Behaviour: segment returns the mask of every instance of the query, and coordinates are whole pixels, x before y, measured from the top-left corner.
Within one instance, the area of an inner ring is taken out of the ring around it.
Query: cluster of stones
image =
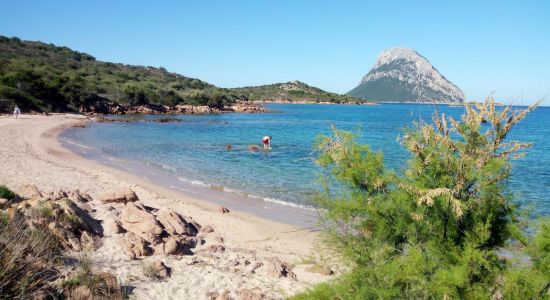
[[[96,249],[101,243],[101,238],[103,235],[103,229],[100,223],[89,215],[92,211],[89,203],[92,200],[90,196],[77,190],[68,192],[62,191],[46,193],[41,193],[35,185],[25,185],[20,188],[18,199],[14,200],[3,209],[9,218],[22,217],[29,228],[39,228],[47,230],[59,240],[64,250],[77,251],[81,251],[85,249]]]
[[[151,104],[132,106],[124,106],[117,104],[106,103],[98,102],[96,106],[90,107],[83,107],[79,112],[91,114],[210,114],[231,112],[244,113],[260,113],[269,112],[269,110],[263,106],[257,103],[247,102],[239,102],[231,106],[220,108],[205,106],[183,105],[170,106]]]
[[[118,234],[122,234],[122,243],[129,256],[133,259],[143,256],[158,255],[189,255],[193,254],[192,249],[204,242],[201,237],[197,236],[199,232],[212,231],[210,225],[203,228],[190,217],[185,218],[181,215],[174,211],[166,208],[156,209],[148,207],[142,204],[135,193],[129,189],[126,189],[115,192],[110,192],[103,195],[99,201],[106,203],[122,205],[120,216],[118,220],[109,219],[104,222],[104,227],[106,232],[111,235]]]

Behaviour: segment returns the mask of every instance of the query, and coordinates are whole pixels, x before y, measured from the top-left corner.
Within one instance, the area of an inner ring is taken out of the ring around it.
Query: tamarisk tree
[[[509,140],[508,135],[514,126],[536,107],[537,103],[523,110],[514,111],[509,107],[497,109],[492,98],[475,105],[465,104],[465,111],[459,120],[436,113],[431,124],[418,122],[413,129],[406,130],[400,141],[412,156],[400,174],[385,167],[382,153],[372,151],[369,146],[356,143],[356,134],[333,129],[333,136],[320,136],[317,146],[320,153],[317,163],[325,172],[323,191],[313,196],[318,206],[330,245],[350,263],[352,271],[332,283],[322,284],[306,294],[296,297],[321,299],[420,298],[452,299],[456,298],[481,299],[548,298],[550,279],[550,224],[543,225],[534,239],[525,236],[521,227],[520,209],[506,183],[512,171],[511,160],[523,156],[529,144]],[[529,262],[513,263],[514,259],[525,255],[517,252],[524,248],[529,249]],[[504,249],[512,245],[518,251],[504,256]],[[334,191],[332,180],[336,180],[339,188]]]

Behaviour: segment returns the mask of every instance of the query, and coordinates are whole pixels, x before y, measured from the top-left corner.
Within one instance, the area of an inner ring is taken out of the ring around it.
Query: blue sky
[[[198,78],[222,87],[232,87],[284,82],[297,79],[330,91],[344,93],[352,89],[370,69],[380,51],[393,46],[411,47],[421,53],[445,76],[460,87],[470,100],[480,100],[493,91],[498,100],[527,104],[546,96],[545,105],[550,105],[550,1],[285,1],[51,1],[0,0],[0,34],[62,45],[91,54],[101,60],[131,64],[162,66],[171,71]]]

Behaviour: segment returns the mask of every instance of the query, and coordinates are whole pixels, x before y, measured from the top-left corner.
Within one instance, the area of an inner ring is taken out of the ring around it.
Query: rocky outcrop
[[[120,216],[120,224],[121,230],[126,231],[122,239],[122,243],[128,255],[133,259],[143,256],[156,255],[186,255],[193,254],[191,250],[202,243],[202,239],[196,236],[202,227],[190,218],[186,219],[175,211],[165,208],[158,210],[148,208],[137,201],[125,203]],[[110,225],[110,231],[116,231],[116,225]]]
[[[138,115],[143,114],[217,114],[234,112],[235,113],[259,113],[270,112],[270,110],[258,103],[243,101],[241,101],[229,106],[222,108],[208,106],[192,105],[184,105],[168,106],[151,104],[132,106],[125,106],[109,103],[97,103],[98,106],[80,110],[81,113],[94,114],[134,114]]]
[[[128,107],[125,113],[128,114],[160,114],[170,112],[171,108],[167,106],[151,104],[145,104],[147,105],[132,106]]]
[[[31,228],[43,228],[56,237],[63,249],[74,251],[81,251],[85,249],[96,249],[100,244],[100,239],[103,235],[103,228],[100,223],[91,216],[85,204],[91,197],[78,191],[49,193],[40,192],[36,186],[24,186],[20,190],[25,199],[13,203],[6,209],[7,215],[11,218],[23,218],[27,226]]]
[[[150,243],[141,237],[130,232],[129,232],[124,235],[123,242],[126,253],[130,256],[131,260],[141,256],[147,256],[152,255],[153,251],[154,250],[150,247]]]
[[[171,210],[163,208],[164,209],[160,209],[157,215],[157,219],[168,233],[168,234],[172,235],[195,236],[198,232],[201,227],[197,228],[192,224],[187,222],[182,216]]]
[[[239,113],[261,113],[270,112],[270,110],[261,105],[257,104],[246,103],[246,104],[241,103],[228,107],[228,111]]]
[[[210,225],[205,225],[207,226],[202,227],[200,231],[201,234],[207,234],[215,231],[214,230]]]
[[[124,188],[126,189],[121,189],[117,191],[109,192],[105,193],[101,196],[100,201],[104,203],[124,203],[131,202],[139,200],[138,199],[137,195],[130,189],[128,188]]]
[[[269,263],[270,273],[271,275],[278,278],[285,277],[291,278],[295,280],[297,280],[296,274],[292,271],[290,265],[285,262],[281,261],[278,257],[269,257],[265,259]]]
[[[142,204],[138,202],[127,202],[121,213],[121,224],[123,228],[127,231],[143,237],[149,238],[157,236],[163,234],[163,229],[156,219],[154,215],[148,212]]]

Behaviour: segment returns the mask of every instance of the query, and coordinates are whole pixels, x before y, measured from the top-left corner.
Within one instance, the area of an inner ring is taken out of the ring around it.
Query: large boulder
[[[121,223],[123,228],[128,231],[141,236],[149,238],[156,236],[163,234],[163,229],[157,221],[154,215],[147,211],[141,203],[137,202],[127,202],[121,213]]]
[[[34,199],[41,198],[42,196],[41,192],[39,190],[36,185],[28,184],[19,187],[17,191],[19,196],[26,199]]]
[[[122,189],[105,193],[101,196],[100,201],[104,203],[124,203],[137,201],[139,200],[136,194],[131,189],[127,188],[123,189]]]
[[[43,228],[49,231],[48,234],[55,236],[60,243],[61,247],[66,250],[79,251],[86,249],[94,249],[100,245],[101,241],[100,237],[103,235],[103,229],[99,222],[92,217],[86,210],[80,208],[76,203],[69,199],[63,198],[54,201],[53,193],[46,198],[34,198],[11,204],[5,211],[10,219],[17,217],[23,218],[25,225],[32,229]],[[30,186],[28,190],[36,196],[40,192],[33,191],[35,187]],[[30,193],[25,196],[31,196]]]
[[[72,217],[71,222],[83,231],[89,232],[95,235],[103,236],[103,228],[98,221],[93,218],[85,211],[79,207],[72,201],[68,199],[63,199],[56,202],[63,210],[65,214]]]
[[[202,234],[206,234],[214,232],[214,230],[211,225],[207,225],[205,226],[200,229],[200,233]]]
[[[124,235],[123,242],[124,247],[127,253],[131,259],[135,259],[141,256],[148,256],[153,254],[153,250],[150,247],[150,243],[141,237],[130,232],[129,232]]]
[[[285,277],[290,278],[297,280],[297,276],[296,275],[291,269],[290,265],[287,263],[282,261],[277,257],[268,257],[266,259],[269,264],[270,268],[269,269],[270,275],[271,275],[277,278]]]
[[[180,215],[172,210],[163,208],[159,210],[157,215],[157,219],[162,225],[168,234],[172,235],[176,235],[193,236],[197,234],[199,230],[195,226],[188,222]]]
[[[76,203],[78,202],[85,203],[90,202],[93,200],[91,196],[89,194],[83,193],[78,190],[73,190],[75,191],[70,191],[66,193],[66,197]]]

